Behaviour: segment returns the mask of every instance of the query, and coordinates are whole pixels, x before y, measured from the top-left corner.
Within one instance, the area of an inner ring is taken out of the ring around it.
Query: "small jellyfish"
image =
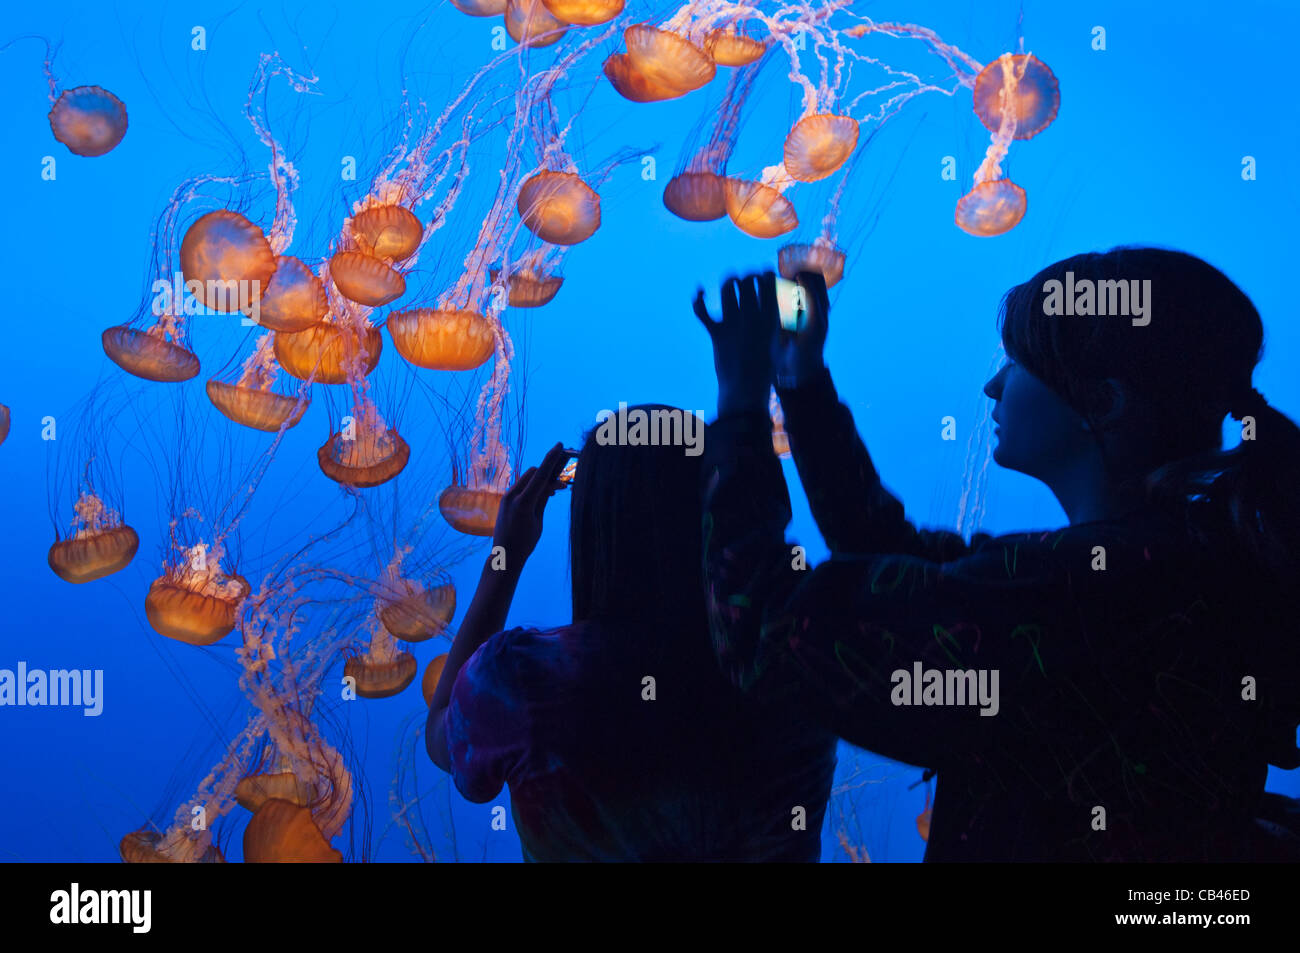
[[[505,491],[489,487],[475,488],[453,485],[443,490],[438,499],[439,509],[446,521],[456,530],[467,535],[490,537],[494,533],[500,504]]]
[[[212,378],[206,385],[206,392],[213,405],[227,418],[242,425],[265,432],[275,432],[295,426],[301,419],[308,406],[308,401],[301,401],[295,396],[283,395],[253,387],[227,383]]]
[[[386,593],[379,611],[380,620],[389,634],[408,642],[422,642],[444,633],[454,615],[456,606],[455,586],[449,583],[427,588],[415,580],[400,579],[400,591]]]
[[[257,810],[244,832],[243,843],[245,863],[342,863],[342,853],[331,846],[313,819],[312,812],[307,808],[280,798],[267,799]]]
[[[784,146],[784,161],[787,173],[795,180],[807,182],[817,181],[831,175],[845,163],[857,145],[859,130],[859,123],[850,117],[826,114],[807,115],[796,124],[786,138]]]
[[[820,237],[811,243],[794,243],[783,246],[778,252],[778,270],[782,277],[793,280],[801,272],[821,272],[828,288],[840,281],[843,275],[846,259],[845,252],[828,240]]]
[[[685,95],[687,91],[665,86],[650,80],[635,69],[627,55],[615,53],[609,56],[604,62],[603,71],[606,77],[617,92],[630,101],[640,103],[662,101],[678,98]]]
[[[1024,189],[1007,179],[1002,178],[981,182],[959,200],[955,213],[955,223],[969,234],[984,237],[1000,235],[1015,227],[1025,215],[1027,208],[1027,197]]]
[[[380,258],[357,251],[339,251],[330,260],[330,274],[340,293],[349,300],[368,307],[378,307],[391,302],[405,293],[405,278]]]
[[[405,690],[414,679],[418,669],[417,661],[411,653],[398,649],[395,640],[379,625],[372,635],[370,645],[365,653],[353,656],[345,662],[344,675],[353,679],[357,695],[362,698],[377,699],[391,697]]]
[[[74,506],[73,534],[69,538],[56,540],[48,550],[47,561],[51,569],[61,578],[70,583],[82,584],[106,577],[126,567],[134,557],[139,547],[139,537],[134,529],[124,523],[117,512],[108,508],[91,489],[85,489]]]
[[[371,423],[371,415],[362,412],[356,415],[355,434],[334,433],[318,451],[318,463],[323,473],[335,482],[358,488],[368,488],[380,485],[396,477],[409,461],[410,447],[395,429]]]
[[[561,245],[574,245],[588,238],[598,229],[601,220],[599,195],[575,173],[544,170],[535,174],[523,183],[518,194],[517,207],[526,227],[544,241]]]
[[[237,804],[254,813],[269,799],[280,799],[301,807],[306,807],[313,803],[317,796],[314,786],[302,780],[282,765],[282,769],[272,773],[248,775],[241,779],[236,786],[234,794]]]
[[[524,267],[513,270],[508,277],[508,302],[511,307],[530,308],[543,306],[554,299],[564,281],[563,277],[557,274],[548,274],[537,268]],[[501,277],[499,269],[490,269],[489,278],[492,283],[497,283]]]
[[[0,445],[2,445],[7,437],[10,429],[11,413],[9,407],[0,403]]]
[[[432,659],[427,666],[422,679],[422,692],[427,706],[431,705],[434,693],[445,666],[448,655],[444,653]]]
[[[587,26],[603,24],[612,20],[622,12],[625,6],[625,0],[542,0],[546,8],[560,21],[574,25]]]
[[[76,155],[94,157],[106,154],[119,144],[127,131],[128,123],[126,107],[114,94],[97,86],[82,86],[64,91],[51,108],[48,119],[54,136]]]
[[[361,249],[372,256],[400,261],[410,257],[418,248],[423,237],[423,226],[415,215],[402,205],[372,205],[352,217],[351,222],[352,235]]]
[[[506,10],[506,0],[451,0],[454,7],[464,13],[477,17],[498,16],[504,14]]]
[[[152,582],[145,604],[146,615],[152,627],[162,635],[191,645],[202,646],[214,644],[234,629],[240,604],[250,593],[249,583],[240,575],[226,575],[220,568],[221,548],[216,546],[210,553],[204,543],[186,549],[184,561],[166,566],[163,575]]]
[[[181,268],[187,283],[198,282],[192,286],[196,298],[211,310],[231,312],[240,310],[240,286],[250,289],[256,287],[258,294],[268,287],[276,267],[276,258],[262,230],[240,213],[227,209],[206,213],[190,226],[182,240],[180,254]]]
[[[312,380],[324,384],[342,384],[348,382],[347,366],[358,358],[359,349],[365,349],[364,373],[368,375],[377,366],[382,348],[382,336],[377,328],[367,326],[359,348],[357,332],[332,323],[323,322],[304,331],[288,334],[278,331],[274,337],[274,352],[276,360],[286,373],[300,380]]]
[[[1060,98],[1058,81],[1050,69],[1030,53],[1015,55],[1008,53],[987,65],[976,78],[973,93],[973,108],[983,124],[991,131],[997,132],[1002,124],[1008,100],[1012,105],[1015,124],[1014,139],[1028,140],[1046,128],[1054,120],[1059,108]]]
[[[176,863],[191,860],[201,863],[225,863],[225,859],[217,846],[211,843],[207,844],[199,856],[191,858],[182,855],[179,860],[173,856],[174,850],[169,850],[162,833],[146,829],[142,829],[125,835],[119,845],[119,854],[123,862],[130,864],[153,863]],[[180,845],[183,852],[184,845]]]
[[[728,178],[726,184],[726,201],[728,214],[737,227],[748,234],[758,238],[772,238],[791,231],[798,226],[798,218],[792,203],[775,188],[761,182],[732,178]]]
[[[549,46],[561,39],[568,28],[568,24],[553,16],[541,0],[508,0],[505,13],[505,23],[508,34],[521,45],[537,48]]]
[[[472,369],[479,366],[492,356],[495,344],[494,324],[478,312],[466,309],[439,308],[420,308],[390,314],[386,325],[398,352],[410,363],[426,369],[457,371]]]
[[[716,63],[704,50],[680,34],[643,23],[626,27],[624,36],[631,67],[656,86],[683,92],[693,91],[709,83],[716,73]]]
[[[147,380],[168,383],[182,382],[198,375],[201,363],[195,354],[180,344],[164,339],[165,327],[159,324],[144,332],[121,324],[107,329],[101,334],[101,342],[106,355],[127,372]]]
[[[664,206],[671,212],[681,218],[690,221],[712,221],[727,215],[727,189],[725,176],[711,172],[696,172],[686,171],[676,175],[666,184],[663,195]]]
[[[764,42],[745,35],[732,29],[720,28],[709,31],[704,42],[704,50],[717,64],[732,67],[740,67],[758,61],[768,49]]]
[[[324,283],[297,257],[281,255],[275,259],[276,267],[268,287],[261,293],[259,323],[270,330],[288,332],[302,331],[319,323],[329,311]]]

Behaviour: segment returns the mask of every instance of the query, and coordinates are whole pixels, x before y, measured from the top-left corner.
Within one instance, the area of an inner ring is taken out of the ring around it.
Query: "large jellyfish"
[[[161,575],[152,583],[145,602],[146,615],[151,625],[159,634],[191,645],[204,646],[217,642],[234,630],[240,605],[249,593],[249,584],[243,576],[225,572],[220,564],[226,553],[220,543],[211,546],[201,542],[191,547],[179,548],[182,558],[167,562]]]

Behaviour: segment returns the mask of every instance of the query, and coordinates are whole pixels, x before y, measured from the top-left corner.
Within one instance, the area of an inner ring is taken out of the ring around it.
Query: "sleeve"
[[[999,732],[1023,730],[1030,721],[1042,726],[1040,683],[1077,663],[1067,655],[1084,641],[1061,638],[1049,621],[1069,598],[1061,571],[1071,560],[1051,538],[1003,537],[956,562],[941,563],[906,554],[841,555],[814,569],[801,568],[783,534],[790,517],[789,499],[778,460],[763,447],[763,421],[758,416],[721,418],[711,430],[704,471],[704,567],[714,648],[725,671],[742,690],[776,704],[795,706],[849,742],[906,763],[941,768],[955,750],[967,753],[997,742]],[[945,671],[986,670],[997,717],[981,716],[981,705],[918,705],[916,676],[932,670]],[[859,522],[863,539],[876,537],[874,526]],[[1016,711],[1035,697],[1040,712]]]
[[[517,668],[512,652],[514,631],[493,635],[466,662],[458,674],[444,718],[444,724],[452,778],[459,792],[470,802],[482,803],[494,799],[520,763],[526,749],[527,727],[525,723],[526,707],[518,689],[515,676]]]
[[[957,532],[918,529],[905,518],[903,504],[883,487],[867,450],[857,431],[850,410],[840,401],[828,370],[823,369],[820,375],[795,388],[778,388],[792,455],[818,528],[832,553],[903,553],[944,562],[966,555],[990,537],[978,533],[969,545]]]

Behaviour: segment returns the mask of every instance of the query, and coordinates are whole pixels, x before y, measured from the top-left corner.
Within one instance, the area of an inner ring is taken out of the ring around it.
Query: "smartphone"
[[[565,452],[570,458],[559,474],[558,479],[565,487],[571,487],[576,475],[576,473],[579,451],[566,448]]]
[[[784,331],[799,332],[806,326],[808,318],[807,292],[798,282],[777,276],[776,281],[776,295],[781,326]]]

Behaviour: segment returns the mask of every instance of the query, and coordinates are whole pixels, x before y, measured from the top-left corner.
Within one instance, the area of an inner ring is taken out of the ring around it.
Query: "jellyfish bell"
[[[846,259],[844,251],[828,241],[819,241],[811,243],[790,243],[778,250],[778,271],[782,277],[794,280],[800,272],[818,272],[822,274],[828,288],[834,285],[842,278]]]
[[[273,346],[276,360],[286,373],[301,380],[311,380],[324,384],[342,384],[348,381],[348,366],[356,360],[358,347],[365,349],[364,374],[369,375],[377,366],[382,349],[382,336],[377,328],[367,327],[361,340],[352,329],[329,323],[322,323],[296,333],[276,332]]]
[[[708,32],[704,42],[704,50],[718,65],[737,67],[748,65],[760,59],[767,50],[767,46],[764,42],[727,28],[719,28]]]
[[[114,94],[97,86],[80,86],[63,92],[50,111],[48,118],[54,137],[68,147],[74,154],[87,157],[96,157],[106,154],[119,144],[127,131],[128,123],[126,107]]]
[[[261,296],[258,323],[271,330],[289,332],[302,331],[319,323],[328,312],[328,301],[323,283],[302,261],[293,256],[279,256],[275,259],[276,267],[269,284]]]
[[[186,564],[179,567],[171,567],[152,583],[145,604],[146,615],[152,627],[160,634],[178,641],[197,646],[211,645],[225,637],[235,627],[239,606],[251,590],[243,576],[223,574],[218,568],[196,570]]]
[[[165,340],[161,334],[136,330],[123,324],[105,330],[100,337],[105,354],[124,370],[138,377],[155,382],[176,383],[191,379],[199,374],[200,362],[196,355],[179,343]]]
[[[211,402],[224,416],[236,423],[265,432],[275,432],[295,426],[301,419],[309,404],[307,400],[300,401],[296,396],[281,395],[271,391],[212,379],[206,383],[206,392]]]
[[[776,189],[760,182],[729,177],[726,181],[726,203],[728,215],[741,230],[754,237],[761,238],[772,238],[793,230],[799,223],[793,204]]]
[[[418,667],[415,657],[410,652],[396,651],[390,658],[378,659],[370,655],[357,655],[346,661],[343,675],[354,679],[356,695],[364,698],[375,699],[390,697],[400,693],[414,680]]]
[[[852,153],[858,141],[859,123],[850,117],[827,114],[816,114],[805,117],[798,122],[787,136],[784,146],[784,159],[786,170],[791,177],[799,181],[810,182],[826,178],[839,169]]]
[[[427,706],[431,706],[434,693],[446,663],[448,655],[444,653],[432,659],[426,667],[422,680],[421,689]]]
[[[568,29],[568,24],[554,16],[543,4],[542,0],[508,0],[505,12],[505,23],[508,34],[519,44],[537,48],[549,46],[559,41]]]
[[[659,87],[687,92],[701,88],[713,79],[716,73],[716,63],[704,50],[679,34],[672,31],[659,29],[646,23],[627,26],[624,35],[630,65],[647,80]]]
[[[524,268],[511,272],[507,280],[509,305],[518,308],[530,308],[543,306],[553,300],[560,289],[564,279],[559,274],[546,274],[536,269]],[[501,278],[499,269],[490,269],[489,280],[495,285]]]
[[[368,307],[378,307],[393,301],[405,292],[405,278],[381,259],[363,252],[353,251],[342,251],[335,254],[330,260],[330,274],[340,293],[349,300]]]
[[[314,786],[302,780],[290,771],[279,771],[274,773],[264,773],[248,775],[241,779],[236,786],[234,795],[238,804],[251,812],[256,812],[269,799],[281,799],[300,807],[307,807],[317,798]]]
[[[723,217],[727,214],[726,177],[710,172],[687,172],[678,173],[666,184],[663,194],[663,202],[666,208],[676,216],[689,221],[712,221]]]
[[[454,586],[450,583],[416,591],[414,587],[407,583],[408,592],[386,601],[379,611],[380,620],[389,634],[408,642],[421,642],[444,633],[455,613],[456,595]]]
[[[318,451],[318,462],[323,474],[341,484],[358,488],[368,488],[380,485],[396,477],[405,467],[409,460],[410,447],[395,429],[389,428],[382,431],[374,431],[358,424],[355,435],[347,437],[342,433],[334,433]]]
[[[398,352],[410,363],[426,369],[458,371],[477,368],[492,356],[495,346],[494,326],[490,320],[473,310],[449,308],[419,308],[390,314],[386,325]]]
[[[280,798],[270,798],[258,807],[244,832],[243,843],[245,863],[342,863],[342,852],[332,848],[313,818],[312,813],[308,808]]]
[[[1031,54],[1008,54],[989,63],[977,76],[973,92],[973,106],[982,123],[991,131],[998,132],[1009,100],[1014,110],[1015,125],[1014,139],[1027,140],[1044,130],[1056,118],[1060,100],[1058,81],[1050,69]]]
[[[544,170],[533,175],[521,185],[517,203],[518,210],[526,227],[544,241],[560,245],[574,245],[588,238],[598,229],[601,220],[599,195],[575,173]]]
[[[407,209],[399,205],[374,205],[354,215],[351,221],[352,235],[362,249],[372,256],[399,261],[405,260],[416,252],[423,237],[424,229],[417,217]]]
[[[262,230],[243,215],[230,209],[222,209],[204,214],[189,227],[181,243],[180,262],[187,285],[201,303],[211,310],[233,312],[246,306],[248,297],[255,288],[259,296],[269,285],[276,267],[276,258]]]
[[[955,213],[955,223],[969,234],[982,237],[989,237],[1003,234],[1013,228],[1022,220],[1027,208],[1027,197],[1024,189],[1007,179],[995,179],[978,184],[958,201]]]
[[[123,836],[119,846],[119,854],[123,862],[129,864],[152,863],[174,863],[189,859],[183,856],[179,860],[165,850],[163,834],[152,830],[142,829]],[[196,863],[225,863],[225,859],[218,847],[214,844],[208,843],[202,850],[199,856],[192,858]]]
[[[139,538],[135,530],[128,525],[120,523],[108,529],[80,531],[71,538],[56,541],[49,549],[47,561],[51,569],[62,579],[72,584],[82,584],[106,577],[123,569],[132,561],[139,547]]]
[[[504,14],[506,10],[506,0],[451,0],[453,6],[465,14],[478,17],[497,16]]]
[[[587,26],[603,24],[617,17],[625,8],[625,0],[542,0],[547,10],[560,21],[574,25]]]
[[[653,102],[674,99],[685,95],[688,90],[680,90],[654,82],[637,71],[626,54],[612,54],[604,61],[603,72],[610,83],[619,94],[630,101],[640,103]]]
[[[490,537],[494,534],[499,508],[505,491],[488,488],[473,488],[462,486],[450,486],[441,493],[438,501],[439,509],[446,521],[457,531],[469,535]]]

